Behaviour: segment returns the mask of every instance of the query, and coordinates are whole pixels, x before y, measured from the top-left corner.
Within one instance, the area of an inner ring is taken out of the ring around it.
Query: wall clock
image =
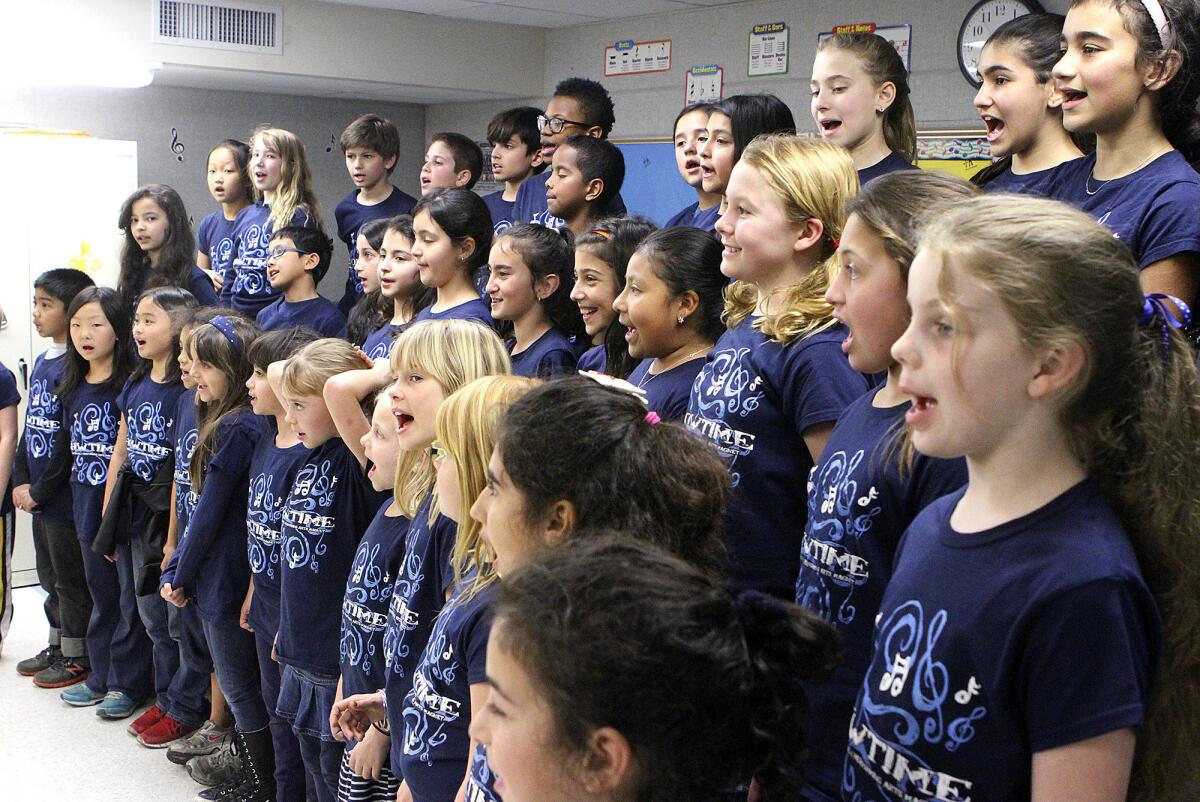
[[[1044,9],[1036,0],[982,0],[972,7],[962,22],[957,38],[959,66],[964,76],[972,86],[978,88],[982,85],[977,73],[981,54],[984,44],[994,31],[1004,23],[1021,16],[1033,13],[1043,13]]]

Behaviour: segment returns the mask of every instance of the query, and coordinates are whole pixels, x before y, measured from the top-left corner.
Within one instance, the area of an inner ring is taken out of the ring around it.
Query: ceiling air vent
[[[202,47],[252,53],[282,54],[282,7],[227,1],[218,3],[190,2],[183,0],[153,0],[155,9],[154,26],[152,42]]]

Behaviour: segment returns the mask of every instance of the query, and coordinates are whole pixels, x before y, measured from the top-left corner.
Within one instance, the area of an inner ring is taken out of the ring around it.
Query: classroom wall
[[[963,77],[957,65],[956,33],[973,0],[913,0],[907,3],[855,0],[764,0],[689,12],[602,23],[547,31],[543,96],[513,102],[497,101],[428,105],[426,134],[443,129],[481,135],[492,113],[527,101],[540,107],[560,79],[578,75],[603,82],[613,96],[617,121],[612,137],[620,139],[670,136],[673,117],[684,104],[685,73],[690,67],[715,63],[724,67],[724,96],[750,92],[771,92],[790,105],[801,130],[815,131],[809,111],[808,82],[818,34],[842,23],[873,21],[880,25],[912,23],[912,99],[920,129],[982,127],[971,105],[975,90]],[[672,70],[663,73],[605,78],[603,74],[603,49],[619,39],[672,39]],[[790,28],[789,72],[779,77],[747,78],[748,35],[753,24],[786,21]],[[1070,0],[1048,0],[1042,4],[1050,11],[1065,12]]]
[[[334,206],[353,188],[346,172],[342,153],[336,141],[345,125],[361,113],[372,111],[393,120],[401,131],[401,152],[393,183],[414,196],[419,195],[418,174],[423,155],[424,110],[421,106],[388,103],[153,86],[141,89],[46,89],[0,92],[0,121],[88,131],[98,138],[136,141],[138,145],[138,179],[140,183],[167,183],[180,192],[195,223],[218,208],[207,191],[205,171],[208,152],[216,142],[229,137],[245,140],[256,126],[264,123],[294,131],[306,144],[326,232],[335,237]],[[341,297],[346,267],[346,249],[336,242],[333,263],[320,289],[334,300]],[[176,129],[183,153],[172,150],[172,128]],[[114,227],[119,209],[112,209]]]

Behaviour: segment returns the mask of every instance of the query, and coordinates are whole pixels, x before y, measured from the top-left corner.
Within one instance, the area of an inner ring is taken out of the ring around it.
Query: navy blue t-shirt
[[[379,509],[359,544],[346,582],[341,611],[340,663],[343,686],[343,698],[360,693],[372,693],[385,686],[386,676],[383,640],[396,572],[403,550],[404,539],[410,523],[404,515],[389,516],[385,513],[391,505],[385,502]]]
[[[1094,484],[1085,480],[1034,512],[985,531],[964,534],[953,530],[949,520],[966,488],[938,500],[921,512],[903,537],[875,630],[874,651],[850,724],[842,797],[866,802],[902,799],[933,799],[1007,802],[1031,796],[1031,755],[1141,724],[1162,643],[1157,609],[1118,517]]]
[[[1040,196],[1046,196],[1050,181],[1057,175],[1058,166],[1023,174],[1014,173],[1011,166],[993,178],[986,184],[981,187],[982,191],[989,193],[995,193],[1002,192]]]
[[[231,265],[234,246],[234,232],[236,220],[227,220],[222,212],[215,212],[208,215],[201,221],[196,234],[197,250],[209,257],[211,270],[222,276],[227,274]]]
[[[663,421],[682,421],[687,411],[693,385],[696,378],[706,363],[706,357],[698,356],[662,373],[652,375],[648,372],[653,359],[644,359],[634,368],[627,380],[644,391],[648,408],[657,413]]]
[[[707,209],[701,210],[697,201],[682,209],[668,220],[663,228],[684,227],[693,227],[705,231],[713,231],[719,216],[720,202]]]
[[[163,383],[155,382],[147,371],[140,379],[128,381],[116,400],[126,421],[126,444],[128,451],[128,463],[134,476],[142,482],[150,482],[173,455],[175,418],[179,400],[185,389],[179,380]]]
[[[1058,166],[1046,189],[1049,196],[1075,205],[1109,228],[1131,251],[1140,268],[1179,254],[1200,252],[1200,177],[1179,151],[1172,150],[1130,175],[1106,181],[1091,179],[1096,160],[1095,153]]]
[[[909,162],[899,153],[894,151],[875,164],[857,171],[860,185],[864,186],[870,181],[880,176],[896,171],[918,169],[915,165]]]
[[[752,315],[720,337],[694,384],[685,419],[687,428],[714,445],[732,473],[733,491],[723,519],[730,556],[730,580],[734,588],[758,590],[793,600],[807,509],[802,484],[814,464],[802,435],[808,427],[835,422],[847,406],[868,389],[864,377],[852,369],[840,346],[847,332],[839,323],[784,346],[755,329]]]
[[[192,484],[190,478],[190,466],[198,436],[196,417],[196,389],[185,389],[178,399],[175,415],[174,438],[173,452],[174,456],[175,511],[177,540],[182,538],[185,533],[189,519],[196,506],[196,498],[192,491]]]
[[[246,544],[247,558],[255,588],[248,620],[255,631],[275,634],[279,626],[281,521],[289,490],[295,482],[296,474],[309,457],[309,450],[301,442],[285,449],[276,446],[274,433],[269,425],[259,440],[251,459],[246,512]]]
[[[552,327],[528,347],[516,355],[510,352],[515,343],[513,339],[506,343],[510,353],[513,375],[534,378],[544,378],[561,374],[573,374],[577,367],[576,355],[569,339],[558,330]]]
[[[549,168],[542,173],[529,176],[519,187],[512,211],[512,221],[538,223],[554,230],[566,225],[566,221],[549,213],[547,206],[546,191],[546,183],[550,173]],[[619,193],[609,202],[609,209],[603,214],[607,216],[616,216],[625,214],[626,208],[622,197]]]
[[[479,298],[473,299],[440,312],[434,312],[432,306],[428,306],[421,310],[413,319],[413,323],[425,320],[460,319],[476,320],[492,328],[496,327],[490,311],[490,306]]]
[[[490,212],[495,234],[502,233],[512,226],[514,222],[513,212],[516,201],[507,201],[503,199],[504,190],[502,190],[482,197]]]
[[[42,479],[55,456],[54,451],[62,427],[63,415],[62,404],[56,392],[66,363],[65,353],[49,359],[46,353],[38,355],[29,379],[29,394],[22,437],[23,449],[17,454],[17,461],[25,463],[19,468],[14,466],[14,473],[23,472],[23,479],[31,484],[31,495],[34,486]],[[37,513],[50,518],[72,521],[72,501],[69,483],[60,483],[44,488],[45,495],[39,492],[35,498],[38,504]]]
[[[103,512],[103,499],[109,466],[119,431],[120,409],[117,399],[120,392],[116,386],[92,385],[83,380],[63,405],[63,421],[69,427],[72,462],[70,475],[77,538],[83,543],[90,544],[95,540]]]
[[[872,390],[850,405],[837,422],[808,482],[808,519],[802,546],[796,601],[831,622],[841,634],[844,658],[829,680],[807,684],[810,755],[804,773],[810,785],[802,796],[822,802],[841,799],[841,780],[847,742],[845,723],[849,722],[860,683],[871,658],[874,622],[902,534],[918,513],[936,499],[961,487],[967,480],[964,460],[941,460],[918,455],[901,479],[896,440],[910,402],[882,409],[871,405],[879,390]]]
[[[577,371],[590,371],[604,373],[606,369],[606,359],[605,346],[601,344],[592,347],[585,351],[579,358],[577,365]]]
[[[18,406],[21,400],[16,384],[15,375],[5,366],[0,363],[0,409]],[[8,483],[3,490],[4,496],[0,503],[0,512],[7,513],[13,511],[12,491],[13,485],[11,472]]]
[[[272,331],[295,327],[305,327],[313,329],[324,337],[346,338],[346,318],[333,303],[321,296],[312,299],[296,302],[288,302],[281,296],[258,312],[256,322],[263,331]]]
[[[362,225],[373,220],[409,214],[416,203],[416,199],[392,185],[389,196],[375,205],[366,205],[358,202],[359,189],[355,189],[339,202],[335,208],[334,214],[339,238],[348,248],[348,272],[343,299],[338,306],[343,312],[353,306],[353,302],[362,295],[362,287],[355,268],[357,257],[357,234]]]
[[[403,715],[404,701],[411,687],[414,669],[428,640],[434,619],[443,606],[447,591],[453,583],[453,572],[450,562],[458,525],[439,513],[431,526],[428,515],[434,498],[431,492],[418,508],[407,532],[388,611],[388,618],[384,635],[384,648],[387,671],[385,690],[389,701],[388,714],[393,733],[403,734],[405,725]],[[400,766],[402,736],[394,735],[391,742],[392,767]]]
[[[465,579],[455,591],[438,616],[413,677],[412,687],[405,700],[401,772],[415,802],[444,802],[454,798],[466,775],[471,756],[468,730],[472,716],[470,686],[486,681],[486,648],[492,621],[493,603],[498,587],[495,582],[471,596],[465,595],[471,581]]]
[[[388,359],[395,340],[406,327],[405,325],[394,325],[390,323],[386,323],[368,336],[362,347],[364,353],[373,360]]]
[[[246,207],[239,212],[235,221],[233,239],[234,243],[232,259],[226,273],[220,297],[220,302],[252,317],[279,296],[267,279],[266,266],[273,227],[270,222],[271,210],[263,201]],[[310,215],[304,208],[295,210],[290,226],[316,227]]]
[[[282,516],[280,620],[275,650],[280,661],[306,671],[331,676],[339,672],[340,609],[335,600],[342,597],[358,542],[386,496],[372,488],[355,456],[340,438],[334,437],[312,450],[295,477]]]
[[[246,409],[230,414],[219,425],[211,458],[205,468],[203,482],[186,532],[180,541],[174,573],[174,586],[185,588],[189,597],[194,597],[198,612],[207,619],[239,613],[251,578],[246,555],[246,509],[243,502],[248,492],[250,463],[259,439],[264,436],[264,420]]]
[[[472,758],[470,774],[466,791],[466,802],[502,802],[494,787],[496,777],[488,762],[486,748],[483,744],[477,744]]]

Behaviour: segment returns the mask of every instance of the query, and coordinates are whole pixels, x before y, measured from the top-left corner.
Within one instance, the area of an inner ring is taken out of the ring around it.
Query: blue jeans
[[[269,719],[276,761],[275,777],[277,792],[277,802],[303,802],[306,797],[306,776],[296,736],[288,722],[276,713],[276,706],[279,695],[281,666],[270,658],[275,632],[255,631],[254,638],[258,659],[262,697]]]
[[[336,802],[341,760],[345,745],[333,739],[328,722],[336,692],[338,676],[314,674],[286,664],[281,674],[281,684],[277,712],[290,721],[299,742],[301,756],[307,773],[312,780],[319,802]]]
[[[231,709],[239,730],[252,733],[265,728],[270,724],[263,700],[259,676],[259,668],[253,635],[240,627],[238,614],[228,614],[212,618],[200,617],[219,685]]]
[[[120,691],[137,700],[145,699],[150,691],[152,672],[148,641],[134,601],[134,585],[129,561],[119,557],[115,564],[92,551],[90,543],[81,543],[81,550],[87,587],[93,602],[86,633],[87,649],[91,663],[91,673],[87,681],[88,687],[97,692]]]

